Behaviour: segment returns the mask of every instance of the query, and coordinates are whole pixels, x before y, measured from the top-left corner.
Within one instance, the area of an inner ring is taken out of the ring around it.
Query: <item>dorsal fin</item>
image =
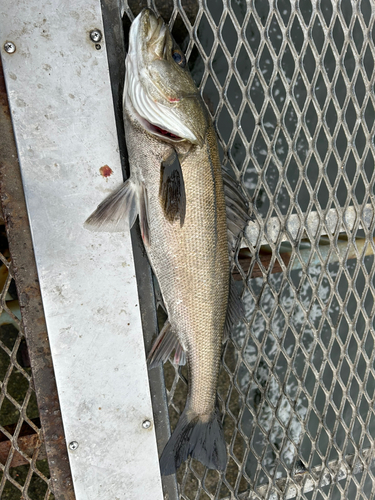
[[[243,303],[237,291],[233,278],[230,278],[229,295],[226,319],[225,321],[223,337],[223,343],[230,337],[233,327],[237,325],[244,315],[244,308]]]
[[[186,356],[184,351],[168,320],[167,320],[155,341],[147,358],[149,369],[153,368],[161,362],[165,362],[173,351],[175,350],[174,362],[180,365],[184,365],[186,362]]]
[[[222,168],[223,181],[226,206],[228,233],[228,242],[230,255],[232,256],[236,248],[239,236],[246,226],[251,217],[249,214],[249,208],[248,203],[242,190],[242,186],[236,181]]]
[[[179,159],[178,154],[174,151],[161,163],[159,195],[160,201],[164,211],[165,216],[169,222],[173,223],[175,220],[179,219],[181,228],[183,225],[186,212],[186,196],[183,175]]]

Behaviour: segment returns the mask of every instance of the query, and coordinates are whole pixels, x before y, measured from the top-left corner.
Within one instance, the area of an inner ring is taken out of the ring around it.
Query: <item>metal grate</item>
[[[0,327],[0,378],[1,384],[0,403],[0,497],[5,500],[50,500],[54,498],[49,487],[49,481],[50,475],[44,447],[38,410],[25,338],[22,330],[20,309],[16,289],[13,278],[12,267],[5,230],[3,224],[0,228]]]
[[[175,0],[173,8],[157,2],[150,4],[169,20],[174,36],[186,52],[193,75],[212,114],[219,138],[223,163],[242,183],[253,206],[255,221],[249,224],[233,271],[246,307],[246,315],[224,348],[218,394],[222,407],[229,460],[225,474],[207,470],[193,459],[181,467],[177,475],[181,500],[229,499],[374,499],[374,443],[375,429],[374,400],[375,383],[374,360],[374,174],[374,8],[368,0],[275,1],[205,0],[199,3]],[[164,368],[172,429],[183,409],[186,393],[186,372],[167,362]],[[130,20],[144,5],[129,1],[124,8]]]

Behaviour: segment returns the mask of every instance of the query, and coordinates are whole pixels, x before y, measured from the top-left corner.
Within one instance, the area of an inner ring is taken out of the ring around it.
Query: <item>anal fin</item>
[[[167,320],[155,341],[147,358],[147,362],[150,370],[156,366],[161,362],[165,362],[174,349],[175,351],[174,360],[175,364],[183,365],[186,364],[186,355],[175,333],[174,333],[168,320]]]

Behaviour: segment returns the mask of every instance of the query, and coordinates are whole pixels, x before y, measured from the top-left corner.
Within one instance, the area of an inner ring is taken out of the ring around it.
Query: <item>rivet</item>
[[[77,441],[73,441],[69,443],[69,449],[73,451],[75,451],[79,446],[78,442]]]
[[[7,41],[4,45],[4,50],[9,54],[11,54],[15,52],[16,51],[16,47],[14,43],[12,42]]]
[[[149,429],[151,426],[151,421],[149,420],[144,420],[142,424],[142,427],[145,429]]]
[[[102,34],[100,30],[96,29],[95,29],[90,32],[90,39],[95,43],[96,43],[100,42],[102,38]]]

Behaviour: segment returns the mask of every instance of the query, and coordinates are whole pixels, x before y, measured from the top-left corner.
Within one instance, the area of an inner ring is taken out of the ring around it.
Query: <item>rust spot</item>
[[[100,174],[104,177],[106,178],[110,176],[113,172],[111,168],[107,165],[103,165],[99,170]]]
[[[0,105],[1,109],[6,117],[10,117],[9,105],[8,102],[5,84],[5,81],[3,73],[1,59],[0,60]]]

